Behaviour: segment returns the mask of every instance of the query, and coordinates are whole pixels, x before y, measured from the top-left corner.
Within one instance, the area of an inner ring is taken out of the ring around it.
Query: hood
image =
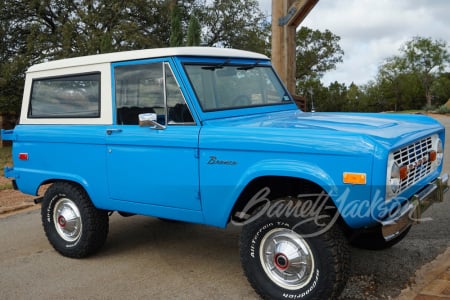
[[[352,148],[357,141],[366,145],[375,142],[383,147],[392,149],[424,136],[430,135],[437,132],[443,132],[444,128],[438,121],[423,115],[402,114],[360,113],[307,113],[295,110],[228,118],[217,120],[211,120],[204,123],[207,129],[226,131],[231,135],[238,132],[240,136],[245,135],[255,137],[259,132],[263,132],[265,137],[273,139],[276,135],[285,140],[288,139],[291,143],[297,140],[305,146],[305,141],[312,142],[331,143],[336,147],[346,147],[348,143],[353,143]]]
[[[219,120],[210,121],[207,123],[212,124],[235,127],[242,127],[289,128],[310,131],[325,131],[344,132],[362,134],[385,139],[402,137],[426,130],[435,131],[442,128],[442,125],[437,121],[427,116],[422,115],[404,114],[370,113],[307,113],[299,111],[286,111],[261,115],[254,115],[230,118]]]

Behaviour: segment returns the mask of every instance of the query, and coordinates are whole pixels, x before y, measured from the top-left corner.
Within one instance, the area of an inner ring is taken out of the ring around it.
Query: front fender
[[[260,160],[244,170],[233,188],[229,185],[217,185],[206,182],[202,185],[202,201],[205,223],[220,227],[225,227],[229,220],[230,215],[236,201],[247,185],[255,179],[267,176],[277,176],[290,177],[308,180],[322,187],[324,191],[330,195],[339,193],[338,186],[331,176],[323,170],[320,166],[313,162],[308,162],[289,159],[268,159],[264,160]],[[227,186],[232,190],[227,192]],[[220,194],[220,201],[217,199]]]

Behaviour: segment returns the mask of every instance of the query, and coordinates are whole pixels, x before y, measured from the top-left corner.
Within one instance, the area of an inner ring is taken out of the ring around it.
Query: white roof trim
[[[217,57],[233,57],[242,58],[265,59],[270,59],[266,56],[258,53],[240,50],[225,48],[201,47],[175,47],[173,48],[159,48],[140,50],[110,53],[71,58],[52,61],[34,65],[28,69],[27,73],[78,66],[82,66],[105,63],[109,63],[123,61],[141,59],[174,56],[194,56]]]

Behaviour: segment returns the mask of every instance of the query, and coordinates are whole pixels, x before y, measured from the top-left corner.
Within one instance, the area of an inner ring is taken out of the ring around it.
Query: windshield
[[[200,103],[203,111],[212,111],[241,108],[292,103],[288,93],[279,80],[271,66],[267,65],[257,65],[259,63],[239,65],[226,65],[226,62],[221,64],[185,64],[184,66],[190,81]]]

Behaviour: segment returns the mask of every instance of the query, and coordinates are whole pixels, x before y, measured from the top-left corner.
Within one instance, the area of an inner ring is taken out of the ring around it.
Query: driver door
[[[107,133],[107,158],[108,178],[110,198],[114,200],[146,204],[171,208],[179,208],[193,210],[200,210],[198,156],[198,141],[199,127],[195,122],[175,78],[168,61],[160,60],[153,60],[139,63],[128,62],[113,64],[114,92],[114,98],[116,105],[116,124]],[[153,114],[156,118],[157,122],[162,125],[159,129],[147,125],[139,126],[139,114]]]

